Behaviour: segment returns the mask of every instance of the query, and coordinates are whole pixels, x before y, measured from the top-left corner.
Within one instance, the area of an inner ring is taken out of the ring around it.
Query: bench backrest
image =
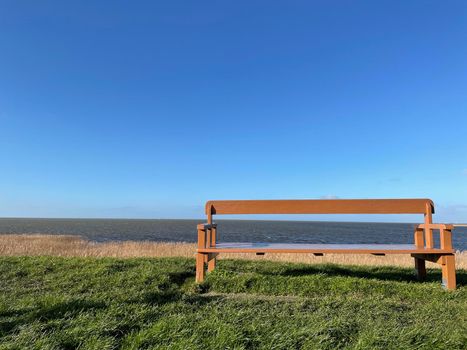
[[[210,223],[212,215],[233,214],[424,214],[427,220],[425,220],[431,222],[431,214],[434,213],[434,203],[429,199],[325,199],[321,200],[219,200],[207,201],[205,210]]]

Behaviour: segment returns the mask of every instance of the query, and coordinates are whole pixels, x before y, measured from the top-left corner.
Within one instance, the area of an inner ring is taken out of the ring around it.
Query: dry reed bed
[[[15,235],[0,235],[0,256],[36,256],[40,255],[51,256],[78,257],[116,257],[120,258],[143,257],[194,257],[196,244],[192,243],[133,241],[111,242],[99,243],[85,240],[77,236],[65,235],[45,235],[41,234]],[[413,260],[408,254],[379,256],[351,254],[328,254],[316,257],[311,254],[267,254],[263,256],[257,256],[253,254],[237,253],[221,254],[219,259],[226,258],[257,260],[267,260],[302,263],[328,263],[377,266],[413,266]],[[456,253],[456,268],[467,269],[467,251]],[[428,263],[428,266],[438,268],[436,264]]]

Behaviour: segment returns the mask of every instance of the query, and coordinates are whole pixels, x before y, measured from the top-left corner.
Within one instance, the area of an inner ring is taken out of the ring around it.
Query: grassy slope
[[[211,348],[222,349],[293,349],[378,348],[463,349],[467,343],[467,287],[462,287],[453,293],[441,290],[439,271],[430,271],[427,283],[414,283],[411,270],[399,268],[355,267],[303,265],[272,262],[223,260],[202,286],[194,284],[194,260],[182,258],[146,259],[119,259],[23,257],[19,258],[0,258],[0,349],[113,349],[117,348],[132,349],[160,348],[181,349]],[[467,285],[467,271],[459,271],[458,278],[461,285]]]

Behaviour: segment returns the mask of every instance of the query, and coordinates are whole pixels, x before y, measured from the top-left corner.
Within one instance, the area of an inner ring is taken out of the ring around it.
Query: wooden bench
[[[434,210],[434,203],[428,199],[354,199],[344,200],[332,199],[330,200],[230,200],[208,201],[205,208],[207,217],[207,224],[198,224],[198,247],[196,257],[196,282],[204,281],[207,266],[207,271],[212,271],[216,265],[216,258],[219,253],[254,253],[258,254],[275,253],[302,253],[320,255],[329,253],[336,254],[371,254],[375,255],[396,254],[410,254],[414,259],[417,277],[422,280],[426,275],[425,260],[441,264],[443,285],[448,289],[456,289],[455,264],[455,257],[451,239],[452,225],[442,224],[433,224],[432,217]],[[217,226],[213,221],[213,216],[225,214],[424,214],[424,223],[416,226],[414,230],[414,244],[289,244],[267,243],[216,243]],[[439,230],[440,238],[440,247],[434,247],[433,230]]]

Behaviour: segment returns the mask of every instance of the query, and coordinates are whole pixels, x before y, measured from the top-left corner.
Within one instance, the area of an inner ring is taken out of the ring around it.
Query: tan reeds
[[[195,257],[196,243],[184,243],[137,241],[108,242],[100,243],[85,240],[77,236],[65,235],[45,235],[41,234],[33,235],[10,235],[0,235],[0,256],[35,256],[39,255],[73,257],[117,257],[121,258],[140,257]],[[413,267],[413,259],[408,255],[393,255],[389,254],[385,256],[334,254],[329,254],[322,256],[314,256],[310,254],[267,254],[263,256],[257,256],[253,254],[237,253],[219,255],[221,259],[229,258],[255,260],[268,260],[303,263],[327,263],[380,266],[398,266]],[[456,252],[456,268],[467,269],[467,252]],[[438,268],[438,265],[427,262],[428,267]]]

